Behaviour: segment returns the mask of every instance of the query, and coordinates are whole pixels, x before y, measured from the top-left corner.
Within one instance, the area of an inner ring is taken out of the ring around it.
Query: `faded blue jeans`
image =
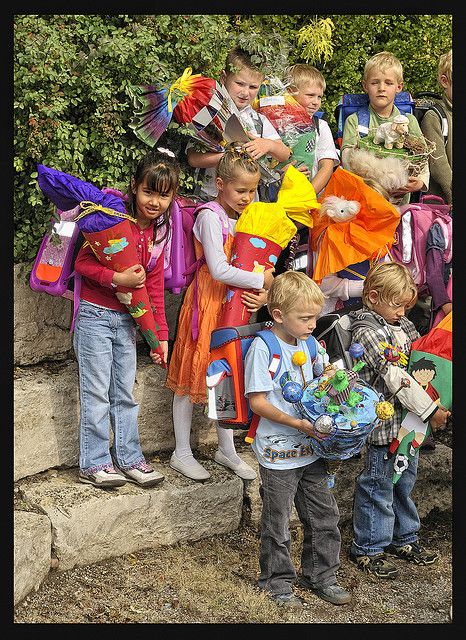
[[[135,381],[136,365],[136,326],[130,314],[116,311],[94,305],[81,300],[76,320],[73,343],[79,367],[80,407],[80,470],[94,472],[112,465],[112,456],[119,468],[128,469],[144,459],[140,445],[138,426],[138,416],[139,406],[135,401],[132,393]],[[110,450],[110,424],[113,431],[113,443]]]
[[[326,462],[321,458],[312,463],[298,468],[280,470],[267,468],[259,465],[261,480],[260,493],[263,501],[261,525],[260,564],[261,573],[258,582],[259,587],[274,595],[289,594],[296,579],[296,572],[290,554],[291,545],[289,523],[294,503],[303,528],[304,535],[301,559],[302,574],[312,588],[321,588],[336,584],[336,572],[340,566],[339,559],[341,539],[338,523],[340,515],[335,499],[327,484],[328,479]]]
[[[350,552],[355,555],[374,555],[383,551],[391,543],[398,547],[417,541],[420,522],[416,507],[411,495],[416,479],[419,454],[412,460],[395,485],[392,483],[394,457],[388,460],[383,459],[389,447],[387,446],[366,446],[365,467],[357,477],[353,509],[353,539]]]

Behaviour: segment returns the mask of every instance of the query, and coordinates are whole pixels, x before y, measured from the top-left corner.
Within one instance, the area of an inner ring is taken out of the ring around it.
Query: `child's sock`
[[[391,441],[389,448],[387,456],[389,458],[393,456],[401,441],[395,438]]]
[[[193,410],[193,405],[188,396],[179,396],[175,394],[173,400],[173,418],[175,438],[175,453],[176,457],[184,462],[189,464],[189,457],[194,461],[191,448],[190,441],[191,430]]]
[[[227,429],[217,426],[218,444],[218,448],[220,452],[224,455],[234,464],[239,464],[242,462],[236,452],[234,444],[233,433],[233,429]]]

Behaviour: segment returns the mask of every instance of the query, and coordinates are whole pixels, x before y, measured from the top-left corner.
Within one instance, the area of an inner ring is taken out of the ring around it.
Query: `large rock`
[[[77,362],[72,361],[15,369],[14,394],[14,480],[33,475],[54,467],[78,465],[79,455],[79,395]],[[136,401],[140,404],[139,425],[141,444],[144,453],[149,456],[155,452],[174,448],[174,438],[172,416],[172,392],[164,386],[166,372],[153,364],[147,356],[139,356],[134,393]],[[216,431],[204,414],[202,406],[195,406],[191,438],[193,448],[216,441]]]
[[[21,481],[18,485],[24,500],[32,508],[40,510],[48,517],[43,519],[52,525],[52,545],[54,556],[58,557],[58,570],[66,570],[78,565],[90,564],[109,558],[161,545],[170,545],[181,541],[196,540],[216,534],[228,533],[238,528],[241,520],[243,500],[243,481],[231,472],[211,461],[203,462],[212,474],[210,479],[202,483],[189,480],[169,468],[168,464],[154,464],[155,468],[166,476],[163,483],[152,488],[144,489],[129,483],[117,489],[106,490],[78,483],[76,470],[48,473]],[[47,541],[49,562],[50,558],[50,535]]]
[[[14,604],[19,603],[31,590],[37,590],[49,571],[51,562],[51,544],[52,540],[50,519],[45,515],[24,511],[15,511],[14,516]]]
[[[30,365],[49,359],[61,360],[69,356],[72,345],[72,340],[69,332],[72,310],[72,302],[62,297],[52,296],[46,293],[33,291],[29,285],[28,271],[26,265],[20,264],[14,266],[14,365]]]
[[[14,265],[14,365],[23,366],[36,364],[46,360],[63,360],[73,355],[72,344],[72,337],[69,331],[71,323],[73,304],[71,300],[58,296],[53,296],[46,293],[33,291],[29,285],[29,271],[26,263]],[[183,295],[176,295],[165,291],[165,304],[166,316],[169,329],[169,339],[174,340],[177,319]],[[139,342],[143,339],[139,336]]]

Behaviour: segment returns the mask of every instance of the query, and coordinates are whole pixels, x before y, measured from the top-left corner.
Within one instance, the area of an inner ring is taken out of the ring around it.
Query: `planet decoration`
[[[385,400],[377,403],[375,408],[377,416],[380,420],[387,420],[394,416],[394,407],[392,403]]]

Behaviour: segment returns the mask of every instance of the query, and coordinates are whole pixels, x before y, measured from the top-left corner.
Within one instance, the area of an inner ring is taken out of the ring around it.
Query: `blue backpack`
[[[272,378],[277,377],[281,363],[281,350],[279,342],[274,333],[270,330],[272,323],[269,321],[235,327],[221,327],[211,332],[210,348],[211,352],[206,377],[208,392],[208,418],[217,419],[221,427],[237,429],[248,429],[256,427],[259,417],[250,410],[248,402],[244,395],[244,359],[253,340],[258,336],[265,342],[269,350],[269,371]],[[313,365],[317,356],[317,342],[312,335],[305,341]]]
[[[366,93],[356,94],[344,94],[337,105],[334,113],[337,124],[337,128],[336,143],[341,150],[344,126],[347,117],[356,111],[358,119],[358,129],[360,137],[366,136],[369,128],[369,99]],[[415,103],[409,92],[398,92],[395,97],[394,104],[402,114],[413,114]]]

